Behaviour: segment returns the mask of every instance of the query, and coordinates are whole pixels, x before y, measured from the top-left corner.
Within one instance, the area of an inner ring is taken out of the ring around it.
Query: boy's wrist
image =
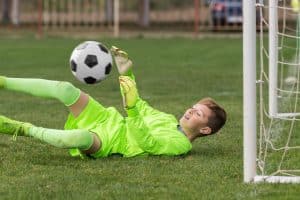
[[[128,117],[134,117],[138,115],[139,113],[136,107],[136,106],[132,107],[129,107],[131,108],[125,107],[125,109],[127,113]]]

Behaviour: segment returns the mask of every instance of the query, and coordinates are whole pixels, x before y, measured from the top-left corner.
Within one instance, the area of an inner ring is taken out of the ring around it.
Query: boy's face
[[[207,125],[209,118],[212,114],[212,112],[206,105],[200,104],[198,103],[191,107],[192,108],[187,109],[183,116],[181,117],[180,122],[181,127],[190,131],[193,133],[197,132],[199,133],[206,134],[210,134],[211,132],[211,130]]]

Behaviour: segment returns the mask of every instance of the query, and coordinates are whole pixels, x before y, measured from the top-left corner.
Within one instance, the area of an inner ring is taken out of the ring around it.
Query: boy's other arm
[[[134,137],[135,140],[138,144],[140,148],[144,150],[144,151],[153,155],[179,155],[187,153],[191,148],[191,144],[186,140],[182,139],[182,135],[174,135],[167,137],[162,134],[161,136],[154,136],[151,134],[149,129],[145,123],[142,117],[139,115],[137,110],[133,111],[137,116],[131,116],[127,118],[127,124],[130,136]],[[133,112],[130,109],[129,112]]]
[[[123,95],[123,100],[125,109],[128,115],[127,124],[130,136],[134,137],[134,139],[138,144],[140,148],[147,152],[151,154],[158,155],[178,155],[186,153],[189,151],[191,146],[188,140],[183,139],[179,132],[176,136],[176,133],[168,137],[165,135],[155,137],[151,134],[149,129],[145,123],[141,114],[141,112],[149,112],[152,114],[159,112],[150,107],[147,103],[141,100],[138,101],[138,96],[135,81],[126,76],[120,76],[120,85]]]

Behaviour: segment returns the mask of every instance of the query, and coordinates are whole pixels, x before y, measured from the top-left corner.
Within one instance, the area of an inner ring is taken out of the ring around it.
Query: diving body
[[[69,108],[70,112],[65,125],[65,130],[49,129],[32,125],[33,124],[16,121],[0,115],[0,133],[18,136],[22,136],[33,137],[57,147],[62,148],[69,149],[72,156],[91,157],[95,158],[106,157],[112,154],[120,154],[126,157],[130,157],[140,155],[180,155],[185,154],[191,150],[193,141],[197,138],[215,133],[225,124],[226,118],[226,113],[223,108],[209,98],[204,99],[188,109],[179,121],[173,115],[162,112],[153,108],[138,95],[135,79],[132,70],[132,62],[129,58],[127,53],[116,47],[110,48],[114,56],[116,65],[120,74],[119,80],[122,98],[127,115],[127,117],[123,117],[114,107],[105,107],[90,96],[68,82],[54,81],[39,79],[12,78],[0,76],[0,88],[14,91],[27,93],[34,96],[57,99]]]

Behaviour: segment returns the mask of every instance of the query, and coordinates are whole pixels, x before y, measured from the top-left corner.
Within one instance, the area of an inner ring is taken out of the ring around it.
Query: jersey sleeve
[[[155,136],[151,135],[149,129],[140,115],[136,115],[127,118],[127,124],[130,136],[134,138],[140,148],[146,152],[153,155],[179,155],[187,153],[191,148],[191,144],[188,139],[178,133],[172,134],[172,136],[168,135],[161,134],[161,136]]]
[[[138,100],[136,104],[136,107],[138,111],[141,116],[153,115],[161,112],[157,110],[150,106],[147,102],[140,98],[138,98]]]

